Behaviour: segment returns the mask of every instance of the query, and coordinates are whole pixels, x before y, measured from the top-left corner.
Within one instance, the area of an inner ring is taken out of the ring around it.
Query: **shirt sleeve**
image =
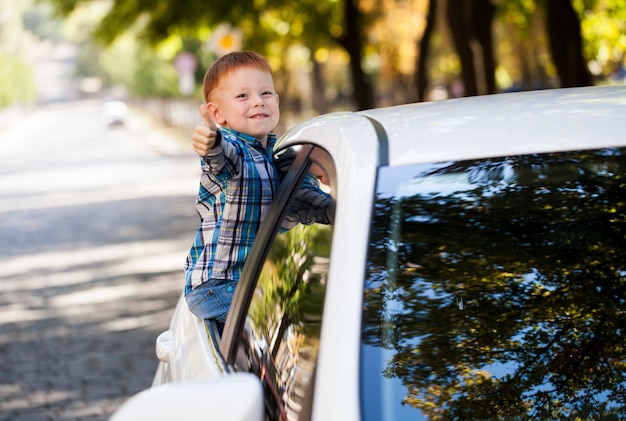
[[[329,224],[333,223],[334,211],[334,203],[332,197],[327,193],[320,189],[318,182],[313,175],[308,173],[297,193],[293,203],[285,219],[281,225],[283,229],[290,229],[299,223],[310,225],[314,223]]]
[[[219,131],[218,132],[219,143],[218,141],[208,154],[202,157],[201,167],[203,172],[215,175],[225,172],[231,177],[235,177],[241,173],[242,163],[242,159],[239,148],[230,140]]]

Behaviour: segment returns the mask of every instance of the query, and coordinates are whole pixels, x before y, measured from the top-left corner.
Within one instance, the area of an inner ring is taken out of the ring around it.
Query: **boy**
[[[196,206],[201,222],[185,264],[186,280],[185,295],[190,311],[200,319],[216,319],[219,329],[223,328],[238,280],[259,226],[280,184],[279,174],[273,162],[274,146],[277,138],[272,132],[279,120],[279,98],[275,91],[272,72],[267,60],[256,53],[243,51],[227,54],[215,62],[206,72],[203,83],[203,91],[206,104],[200,107],[204,122],[197,126],[192,137],[195,151],[201,156],[202,173]],[[329,223],[332,204],[329,196],[320,191],[306,195],[313,209],[321,209],[321,212],[306,213],[322,223]],[[219,124],[221,131],[217,130],[215,123]],[[299,221],[308,224],[314,221]]]

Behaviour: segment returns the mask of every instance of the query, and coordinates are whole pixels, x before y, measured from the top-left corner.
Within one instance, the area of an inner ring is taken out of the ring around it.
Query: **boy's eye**
[[[272,96],[274,93],[271,91],[266,91],[261,94],[264,96]]]
[[[246,98],[247,96],[247,94],[243,93],[240,94],[235,97],[238,98]]]

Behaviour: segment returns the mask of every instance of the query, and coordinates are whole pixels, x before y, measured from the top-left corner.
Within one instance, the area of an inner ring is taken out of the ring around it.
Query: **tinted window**
[[[387,169],[380,173],[366,279],[362,339],[362,395],[364,419],[484,419],[590,419],[617,420],[626,417],[626,350],[623,337],[626,324],[626,161],[624,148],[527,156]]]
[[[293,225],[293,215],[287,214],[281,230],[272,241],[254,292],[245,321],[236,363],[239,370],[252,371],[261,378],[265,391],[267,418],[274,420],[291,420],[306,419],[309,409],[317,357],[332,233],[332,225],[323,223],[301,224]],[[321,177],[316,168],[312,172],[313,177]],[[304,211],[299,213],[308,217],[309,213]]]

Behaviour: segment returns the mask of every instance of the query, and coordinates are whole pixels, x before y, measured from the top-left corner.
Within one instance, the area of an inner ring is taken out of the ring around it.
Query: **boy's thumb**
[[[215,130],[217,129],[215,122],[212,119],[208,110],[207,104],[203,104],[200,106],[200,110],[204,123],[205,124],[212,129]]]

